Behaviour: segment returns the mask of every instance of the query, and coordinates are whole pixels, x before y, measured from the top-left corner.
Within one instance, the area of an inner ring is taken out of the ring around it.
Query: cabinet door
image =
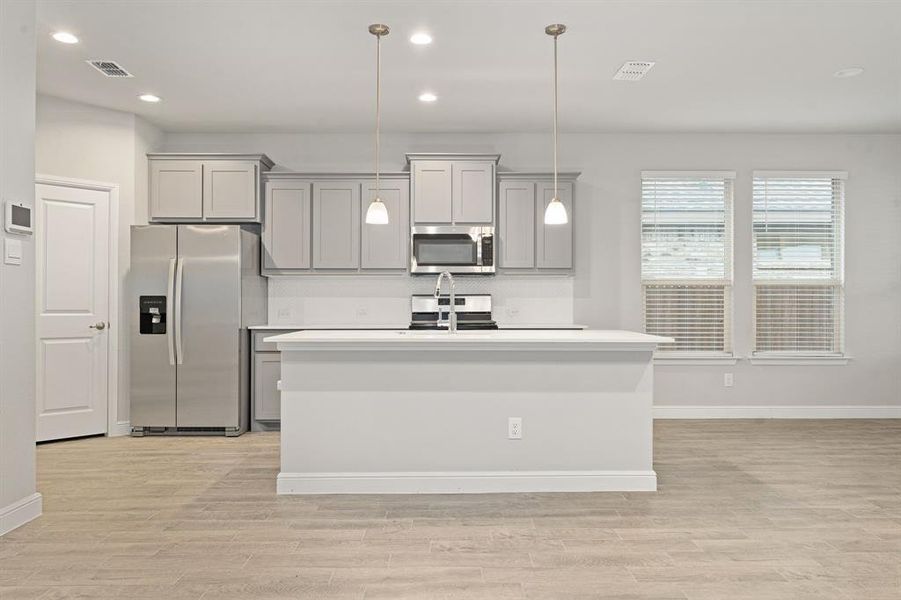
[[[203,215],[206,220],[233,220],[253,221],[258,219],[258,187],[257,165],[243,161],[204,161],[203,166]]]
[[[190,160],[150,160],[149,220],[153,221],[180,220],[200,220],[203,215],[203,204],[202,197],[203,189],[202,162]]]
[[[405,269],[408,265],[408,250],[410,243],[409,212],[409,180],[381,180],[379,194],[388,211],[389,223],[380,225],[365,224],[365,215],[370,203],[376,196],[375,180],[363,182],[363,199],[361,207],[362,232],[361,243],[361,268],[366,269]]]
[[[450,224],[453,218],[452,207],[452,163],[448,161],[416,161],[413,165],[413,190],[414,198],[413,207],[414,219],[416,223],[443,223]]]
[[[452,179],[453,217],[455,223],[491,223],[493,219],[494,181],[494,167],[492,163],[472,162],[461,161],[453,163],[452,168],[453,175]]]
[[[254,354],[254,371],[253,376],[254,382],[253,395],[254,419],[262,421],[275,421],[280,420],[280,392],[276,386],[280,377],[280,352],[259,352]]]
[[[569,182],[559,183],[558,191],[560,200],[566,207],[568,218],[568,223],[560,225],[544,225],[544,215],[546,207],[554,195],[554,187],[552,182],[540,182],[538,186],[538,210],[536,215],[537,229],[537,248],[536,264],[537,268],[558,269],[569,269],[573,267],[573,184]]]
[[[535,226],[536,218],[535,183],[530,181],[501,181],[499,188],[499,267],[504,268],[533,268],[535,264]]]
[[[289,181],[270,181],[266,186],[265,209],[265,220],[262,233],[263,253],[263,269],[282,270],[310,269],[311,264],[310,258],[311,240],[311,182],[307,180],[291,180]]]
[[[313,267],[317,269],[357,269],[360,263],[360,193],[361,185],[359,181],[325,181],[313,183]]]

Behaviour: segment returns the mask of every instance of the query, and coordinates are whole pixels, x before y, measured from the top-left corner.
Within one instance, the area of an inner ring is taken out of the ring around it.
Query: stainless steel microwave
[[[412,228],[411,243],[411,273],[439,273],[445,271],[457,274],[495,274],[494,245],[494,227],[490,226],[475,227],[463,226],[416,226]]]

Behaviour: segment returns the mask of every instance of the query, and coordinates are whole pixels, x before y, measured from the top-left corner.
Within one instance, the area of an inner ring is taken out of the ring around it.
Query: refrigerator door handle
[[[177,260],[175,275],[175,295],[176,297],[174,309],[175,315],[174,324],[175,330],[174,335],[176,364],[180,365],[183,364],[182,329],[182,308],[183,272],[184,258],[180,257]]]
[[[166,338],[169,362],[170,365],[175,365],[175,354],[173,334],[173,330],[175,326],[174,315],[174,304],[176,259],[172,257],[169,261],[169,265],[167,282],[166,309],[169,314],[173,317],[167,325],[166,330]]]

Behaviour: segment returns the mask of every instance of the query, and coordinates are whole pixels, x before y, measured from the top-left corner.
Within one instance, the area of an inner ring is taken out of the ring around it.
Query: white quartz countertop
[[[249,327],[250,330],[259,331],[291,331],[314,330],[402,330],[408,328],[409,322],[403,323],[375,324],[346,323],[328,324],[274,324],[254,325]],[[576,330],[587,329],[586,325],[573,324],[533,323],[513,324],[509,323],[505,324],[501,323],[497,326],[502,330],[530,330],[537,329],[560,330]]]
[[[523,350],[653,350],[658,344],[672,342],[671,338],[649,335],[637,332],[618,330],[528,330],[459,331],[451,335],[446,331],[413,331],[405,330],[362,330],[298,331],[264,338],[266,342],[275,342],[280,351],[326,350],[371,350],[375,349],[394,350],[407,349],[424,350],[431,349],[454,350],[488,349]]]

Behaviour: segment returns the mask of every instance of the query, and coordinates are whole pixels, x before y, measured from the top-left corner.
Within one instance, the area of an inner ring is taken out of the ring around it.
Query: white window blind
[[[843,352],[843,255],[844,173],[796,173],[756,172],[753,181],[753,254],[755,354],[835,355]]]
[[[660,354],[731,354],[732,220],[732,193],[734,174],[725,172],[702,173],[644,172],[642,176],[641,254],[642,264],[641,269],[645,331],[652,334],[673,337],[676,343],[660,346]]]

